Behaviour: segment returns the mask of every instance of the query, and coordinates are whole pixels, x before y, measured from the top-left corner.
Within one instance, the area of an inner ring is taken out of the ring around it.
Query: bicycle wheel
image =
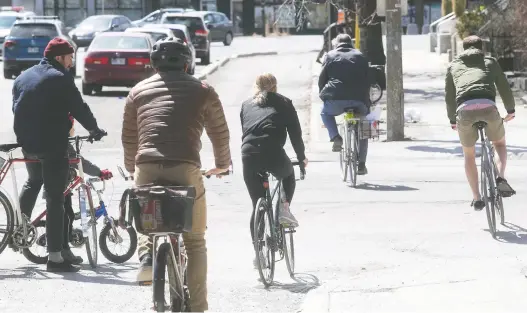
[[[503,225],[505,224],[505,217],[504,210],[503,201],[502,197],[497,190],[497,183],[495,186],[495,205],[497,213],[500,217],[500,224]],[[498,173],[496,165],[493,156],[491,156],[491,162],[493,166],[493,174],[492,172],[493,177],[497,177],[497,173]]]
[[[116,224],[118,224],[116,220],[114,220],[114,226],[113,228],[109,219],[99,234],[99,243],[100,249],[105,258],[114,263],[123,263],[129,260],[134,254],[136,250],[137,246],[137,234],[135,230],[131,225],[127,225],[126,229],[123,229]],[[108,247],[108,243],[119,245],[125,241],[127,241],[126,238],[128,236],[129,246],[122,255],[112,252]]]
[[[7,196],[0,191],[0,215],[0,232],[0,253],[2,253],[7,246],[10,238],[13,232],[15,219],[14,216],[14,212],[13,207],[9,200]],[[2,216],[2,212],[5,212],[5,216]]]
[[[168,242],[160,244],[155,260],[156,264],[153,280],[154,304],[154,309],[158,312],[163,312],[168,309],[172,312],[188,312],[188,291],[183,284],[183,282],[177,276],[176,270],[180,268],[178,262],[172,259],[171,246]],[[166,275],[168,276],[168,281],[169,293],[165,292],[166,285],[167,280]]]
[[[283,249],[287,267],[289,273],[292,278],[294,276],[295,264],[295,256],[294,245],[293,234],[296,230],[293,228],[287,228],[281,227],[282,237]]]
[[[40,220],[35,226],[35,232],[34,236],[36,236],[35,243],[29,248],[23,248],[22,253],[26,258],[26,259],[33,263],[38,264],[46,264],[48,259],[47,245],[46,230],[46,224],[45,220]],[[33,248],[36,248],[34,253]]]
[[[495,239],[496,233],[496,222],[495,218],[494,197],[493,195],[494,191],[491,185],[493,180],[493,179],[489,170],[489,166],[488,151],[485,143],[482,148],[483,148],[481,160],[482,160],[481,167],[481,183],[482,195],[484,200],[488,224],[491,234]]]
[[[97,220],[95,214],[95,209],[93,206],[92,201],[86,201],[89,205],[88,217],[89,217],[87,234],[86,238],[87,238],[85,245],[89,263],[92,268],[95,268],[97,265],[98,252],[97,241],[97,230],[96,228],[97,224]],[[87,188],[85,193],[87,197],[91,197],[91,194]],[[86,188],[84,187],[81,186],[81,188]]]
[[[374,104],[378,102],[382,98],[383,92],[383,91],[379,84],[375,83],[370,86],[370,98],[371,104]]]
[[[271,285],[274,277],[275,263],[275,250],[273,232],[273,223],[272,212],[265,198],[261,198],[257,201],[254,223],[254,230],[256,262],[261,280],[266,287]]]
[[[347,174],[348,168],[347,170],[348,162],[348,153],[347,136],[348,136],[347,132],[347,128],[345,124],[346,122],[339,126],[339,133],[343,139],[343,146],[340,152],[339,153],[339,160],[341,172],[341,176],[344,182],[347,178]]]
[[[350,186],[354,188],[356,187],[357,181],[358,154],[359,149],[358,144],[358,124],[354,124],[352,129],[349,143],[350,147],[349,158],[349,167],[348,165],[350,180]]]

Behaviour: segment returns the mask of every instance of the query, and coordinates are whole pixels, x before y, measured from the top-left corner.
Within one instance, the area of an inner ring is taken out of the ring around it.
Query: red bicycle
[[[102,189],[96,189],[93,184],[101,180],[97,178],[92,178],[85,180],[81,161],[80,146],[81,141],[94,142],[90,136],[76,136],[68,139],[75,142],[76,157],[69,160],[70,164],[78,164],[78,172],[70,167],[70,177],[74,177],[70,182],[64,193],[66,195],[76,189],[79,196],[79,201],[81,225],[81,229],[74,229],[70,238],[70,244],[74,247],[80,247],[85,244],[90,266],[95,267],[97,263],[97,237],[96,222],[99,217],[104,216],[105,226],[101,232],[101,237],[99,241],[103,254],[111,261],[117,263],[125,262],[132,256],[136,249],[137,241],[135,230],[130,226],[125,229],[129,234],[131,243],[130,248],[124,256],[115,255],[107,250],[106,237],[113,243],[121,243],[123,240],[116,222],[107,214],[105,205],[101,198],[101,194],[104,190],[104,180]],[[46,211],[45,210],[32,221],[20,211],[18,188],[15,170],[13,165],[17,163],[35,163],[39,160],[12,157],[12,151],[21,146],[18,144],[5,144],[0,146],[0,151],[8,154],[8,159],[0,158],[0,205],[6,213],[7,223],[0,222],[0,253],[4,250],[10,241],[15,249],[21,250],[24,256],[29,260],[40,265],[47,261],[47,256],[36,256],[30,249],[35,243],[39,246],[46,247],[45,222]],[[9,195],[1,185],[10,169],[13,185],[13,199]],[[93,189],[99,197],[99,207],[94,207],[92,196]]]

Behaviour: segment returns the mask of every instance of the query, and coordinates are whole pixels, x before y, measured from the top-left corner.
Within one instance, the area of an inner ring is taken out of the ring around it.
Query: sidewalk
[[[317,206],[301,203],[308,211],[319,213],[317,221],[304,227],[316,227],[317,231],[299,240],[314,240],[321,260],[311,261],[309,272],[317,275],[321,286],[307,294],[301,312],[524,312],[527,307],[525,295],[527,280],[523,274],[527,264],[527,237],[525,203],[527,199],[527,183],[525,176],[527,141],[524,135],[527,130],[527,121],[521,119],[523,106],[517,105],[518,119],[506,126],[509,150],[508,178],[518,193],[515,197],[504,200],[507,226],[499,226],[499,240],[493,240],[487,229],[485,212],[474,212],[469,206],[471,195],[464,174],[462,152],[455,132],[450,129],[444,102],[444,74],[447,61],[420,48],[419,35],[403,38],[405,108],[414,109],[421,114],[421,122],[406,125],[405,134],[412,140],[400,142],[382,142],[386,137],[382,135],[380,141],[370,143],[367,176],[358,176],[359,188],[352,189],[339,182],[338,154],[331,153],[326,130],[321,127],[317,80],[319,71],[314,67],[310,140],[308,157],[327,174],[325,178],[318,177]],[[385,106],[385,100],[381,100],[380,106]]]

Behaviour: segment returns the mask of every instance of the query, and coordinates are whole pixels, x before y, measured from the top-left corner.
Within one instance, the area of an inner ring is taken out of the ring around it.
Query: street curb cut
[[[307,293],[301,306],[295,313],[311,313],[330,312],[330,296],[331,290],[327,287],[322,286],[318,288],[311,291]]]

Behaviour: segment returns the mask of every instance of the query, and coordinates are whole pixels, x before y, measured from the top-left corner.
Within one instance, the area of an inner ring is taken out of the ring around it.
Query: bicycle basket
[[[378,138],[379,136],[379,125],[377,121],[363,120],[361,120],[361,124],[360,139],[369,139]]]
[[[193,208],[196,192],[194,186],[167,186],[155,184],[148,184],[135,187],[130,190],[129,201],[129,208],[135,222],[135,226],[137,231],[143,234],[147,234],[159,232],[173,232],[177,233],[190,232],[192,229],[192,216]]]

